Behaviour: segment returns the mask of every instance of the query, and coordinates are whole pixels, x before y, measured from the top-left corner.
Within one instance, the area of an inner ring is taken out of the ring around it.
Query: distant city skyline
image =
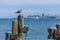
[[[22,12],[25,18],[26,16],[31,14],[32,15],[36,14],[37,16],[37,14],[40,15],[43,13],[47,15],[47,14],[52,15],[58,15],[59,17],[60,13],[60,0],[28,0],[30,1],[26,0],[0,0],[0,18],[16,18],[17,16],[15,13],[16,11],[22,9],[23,12]]]

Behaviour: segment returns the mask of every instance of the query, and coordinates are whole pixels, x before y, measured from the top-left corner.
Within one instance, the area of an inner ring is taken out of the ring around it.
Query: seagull
[[[21,13],[22,12],[22,8],[21,10],[19,10],[16,12],[14,13]]]

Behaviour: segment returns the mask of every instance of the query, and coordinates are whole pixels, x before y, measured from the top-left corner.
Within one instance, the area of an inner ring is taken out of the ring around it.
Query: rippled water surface
[[[27,32],[27,36],[25,33],[25,37],[24,40],[26,37],[26,40],[48,40],[47,36],[48,38],[48,33],[47,28],[49,27],[53,27],[58,23],[60,23],[60,19],[37,19],[39,20],[35,19],[24,19],[25,26],[26,25],[28,25],[29,29],[28,34]],[[12,20],[15,20],[13,19],[0,19],[0,40],[5,40],[5,33],[12,30]]]

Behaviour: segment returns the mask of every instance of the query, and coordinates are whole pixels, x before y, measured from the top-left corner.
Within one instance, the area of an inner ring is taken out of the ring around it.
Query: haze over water
[[[23,10],[22,13],[25,17],[28,15],[33,15],[35,14],[38,15],[36,14],[41,15],[43,13],[47,15],[58,15],[59,17],[60,13],[60,0],[0,0],[0,18],[16,18],[17,16],[15,13],[16,11],[22,9]]]

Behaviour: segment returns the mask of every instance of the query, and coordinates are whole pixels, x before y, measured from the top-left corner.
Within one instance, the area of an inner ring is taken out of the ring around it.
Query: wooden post
[[[18,18],[18,34],[19,40],[24,40],[24,32],[27,32],[28,31],[28,27],[24,27],[24,19],[22,15],[21,14],[22,10],[19,10],[15,13],[19,13]]]
[[[11,32],[6,32],[6,39],[4,40],[10,40],[10,35],[13,33]]]
[[[17,20],[13,20],[12,23],[12,34],[18,34],[18,21]]]
[[[56,27],[50,27],[49,29],[48,27],[48,31],[49,35],[48,33],[48,39],[55,39],[55,30],[57,30]]]
[[[59,31],[60,29],[60,24],[57,24],[56,27]]]
[[[18,15],[18,33],[20,40],[24,40],[24,33],[22,31],[20,34],[20,28],[24,28],[24,19],[22,15]]]
[[[56,27],[57,29],[55,34],[57,38],[56,39],[56,40],[60,40],[60,24],[57,24]]]

